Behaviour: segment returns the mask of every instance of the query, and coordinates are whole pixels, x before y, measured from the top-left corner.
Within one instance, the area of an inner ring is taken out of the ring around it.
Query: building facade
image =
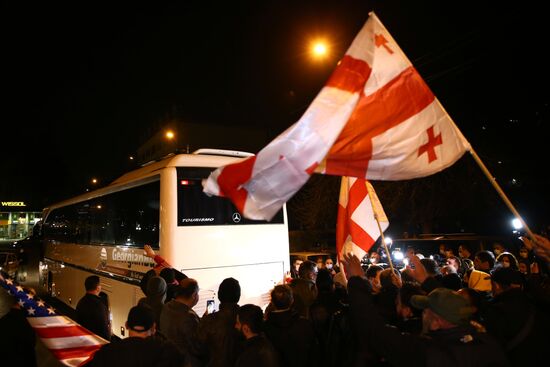
[[[0,241],[7,241],[23,239],[32,233],[33,226],[41,219],[41,211],[34,210],[23,201],[0,201]]]

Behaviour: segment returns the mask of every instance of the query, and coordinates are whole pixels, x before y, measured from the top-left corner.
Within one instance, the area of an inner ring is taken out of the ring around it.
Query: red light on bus
[[[181,185],[188,185],[190,184],[189,180],[182,180],[180,181]]]

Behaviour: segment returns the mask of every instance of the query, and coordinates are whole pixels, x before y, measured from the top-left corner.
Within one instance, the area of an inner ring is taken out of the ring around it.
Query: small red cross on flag
[[[380,47],[380,46],[384,47],[389,54],[393,54],[393,52],[389,47],[387,44],[388,44],[388,40],[385,38],[383,34],[376,34],[375,37],[375,45],[376,47]]]
[[[428,142],[420,147],[418,151],[418,157],[427,152],[428,156],[428,162],[430,163],[438,158],[437,157],[435,151],[435,146],[443,144],[441,134],[434,137],[434,126],[430,126],[427,131],[428,137]]]

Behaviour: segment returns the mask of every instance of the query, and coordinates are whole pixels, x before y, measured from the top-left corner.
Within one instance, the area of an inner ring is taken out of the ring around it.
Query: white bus
[[[127,334],[124,327],[128,311],[144,296],[139,286],[140,278],[155,265],[152,260],[144,255],[144,245],[149,244],[162,257],[176,269],[197,280],[200,288],[200,300],[195,309],[200,316],[204,312],[207,300],[217,300],[217,289],[223,278],[232,277],[239,281],[242,289],[240,304],[251,303],[264,306],[269,302],[269,291],[277,284],[282,282],[289,267],[289,247],[286,208],[282,209],[270,222],[248,220],[242,217],[228,199],[203,194],[201,182],[214,168],[237,161],[247,153],[209,150],[202,149],[193,154],[179,154],[148,165],[124,175],[108,186],[56,204],[44,209],[42,231],[44,257],[40,265],[40,285],[47,291],[73,308],[84,294],[84,279],[92,273],[100,276],[102,288],[109,296],[114,334],[123,337]]]

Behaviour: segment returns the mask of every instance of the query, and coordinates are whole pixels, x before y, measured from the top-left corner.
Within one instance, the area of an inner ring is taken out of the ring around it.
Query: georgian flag
[[[27,319],[39,338],[58,360],[65,365],[73,367],[84,365],[102,345],[108,342],[65,316],[59,315],[55,312],[55,309],[37,297],[28,289],[21,286],[11,279],[4,279],[0,274],[0,286],[16,298],[20,306],[26,313]],[[1,332],[8,332],[4,330]]]
[[[207,194],[229,197],[244,216],[253,219],[271,219],[288,199],[298,191],[314,172],[379,180],[403,180],[431,175],[448,167],[458,160],[470,146],[418,73],[373,12],[336,68],[331,77],[300,119],[254,156],[214,171],[203,185]]]
[[[381,235],[375,216],[380,223],[380,226],[383,232],[388,228],[389,222],[378,198],[370,182],[362,178],[356,178],[344,176],[342,177],[338,209],[336,236],[336,245],[339,261],[342,261],[344,254],[354,253],[361,260]]]

